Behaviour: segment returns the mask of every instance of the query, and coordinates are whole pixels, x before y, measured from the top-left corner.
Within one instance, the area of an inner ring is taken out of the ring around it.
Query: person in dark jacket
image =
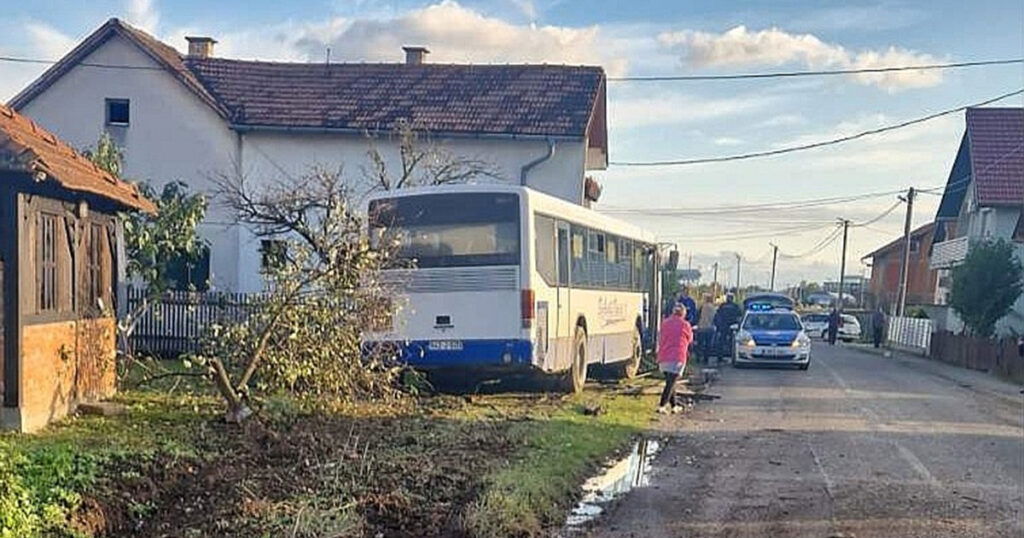
[[[691,327],[697,325],[699,320],[699,311],[697,308],[695,301],[690,295],[688,287],[683,287],[681,292],[675,303],[681,304],[686,307],[686,312],[685,317],[686,321],[690,323]]]
[[[884,331],[885,329],[886,317],[880,306],[872,313],[872,320],[873,342],[875,348],[879,348],[883,339]]]
[[[830,345],[835,345],[838,335],[838,331],[841,321],[840,315],[837,308],[833,306],[833,310],[829,313],[828,328],[828,341]]]
[[[717,351],[716,355],[723,357],[732,355],[731,347],[733,332],[732,326],[739,323],[743,314],[742,309],[735,301],[734,294],[730,293],[726,295],[726,301],[718,308],[714,318],[715,333],[717,342],[715,347]]]

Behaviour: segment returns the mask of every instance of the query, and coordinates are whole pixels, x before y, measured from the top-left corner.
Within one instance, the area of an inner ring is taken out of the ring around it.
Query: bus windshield
[[[418,268],[481,266],[488,265],[518,265],[520,261],[520,216],[518,195],[513,193],[447,193],[400,197],[371,201],[369,209],[371,233],[376,238],[387,232],[393,232],[399,240],[400,257],[413,260]]]

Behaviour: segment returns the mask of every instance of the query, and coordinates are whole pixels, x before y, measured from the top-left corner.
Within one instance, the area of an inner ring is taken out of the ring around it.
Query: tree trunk
[[[231,423],[240,424],[253,414],[251,409],[247,404],[246,400],[232,384],[223,363],[218,358],[212,358],[211,363],[214,383],[220,393],[224,398],[228,406],[225,416],[226,422]]]

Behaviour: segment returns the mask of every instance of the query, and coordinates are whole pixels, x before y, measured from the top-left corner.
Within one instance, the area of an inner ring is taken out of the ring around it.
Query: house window
[[[38,311],[55,311],[57,306],[56,294],[57,278],[57,215],[46,213],[39,213],[39,224],[37,279]]]
[[[917,254],[920,250],[920,238],[912,238],[910,242],[910,247],[909,249],[911,254]]]
[[[264,270],[272,270],[281,268],[285,263],[287,256],[287,244],[285,240],[269,239],[265,239],[261,241],[261,268]]]
[[[128,99],[111,99],[107,98],[105,102],[106,106],[106,124],[116,126],[128,126],[130,122],[130,104]]]
[[[104,299],[103,264],[103,251],[104,229],[102,225],[93,223],[89,225],[89,233],[86,262],[87,284],[87,297],[88,301],[87,308],[98,307],[100,299]]]
[[[195,257],[179,256],[168,262],[166,277],[172,289],[178,291],[193,291],[204,292],[209,289],[210,267],[210,248],[204,247]]]

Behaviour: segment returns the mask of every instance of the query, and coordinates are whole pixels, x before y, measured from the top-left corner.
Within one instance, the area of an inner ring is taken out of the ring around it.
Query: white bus
[[[371,235],[379,236],[385,231],[399,238],[401,255],[413,261],[414,269],[393,270],[387,279],[401,284],[406,300],[386,333],[378,333],[368,340],[396,344],[405,363],[427,372],[463,374],[533,372],[561,375],[565,390],[582,391],[589,365],[600,364],[616,368],[624,378],[636,375],[644,348],[654,341],[659,315],[659,253],[654,237],[643,230],[585,208],[524,187],[491,185],[461,185],[407,189],[380,194],[370,199],[368,211]]]

